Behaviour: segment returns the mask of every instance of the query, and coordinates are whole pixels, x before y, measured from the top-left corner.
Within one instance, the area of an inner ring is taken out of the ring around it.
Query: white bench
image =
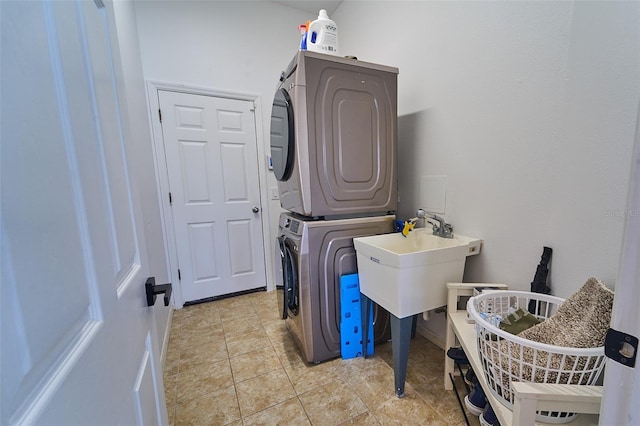
[[[602,386],[567,385],[517,382],[512,382],[512,389],[514,393],[514,407],[513,411],[507,408],[491,394],[483,374],[477,347],[476,334],[474,325],[468,322],[466,310],[458,310],[457,306],[460,297],[472,296],[474,287],[488,287],[498,289],[506,289],[508,285],[502,284],[472,283],[448,283],[446,349],[457,346],[456,340],[464,351],[497,417],[502,426],[512,425],[517,426],[544,424],[535,422],[535,413],[539,410],[559,411],[583,413],[567,425],[597,425],[602,393]],[[454,361],[445,354],[444,386],[446,390],[453,390],[453,385],[450,380],[450,375],[456,375]]]

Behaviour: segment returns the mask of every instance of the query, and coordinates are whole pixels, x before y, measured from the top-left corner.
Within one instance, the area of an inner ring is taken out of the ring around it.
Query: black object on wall
[[[536,270],[533,282],[531,282],[531,292],[550,294],[551,290],[547,283],[548,281],[548,274],[549,270],[548,266],[552,255],[552,249],[549,247],[543,247],[543,251],[540,262]],[[535,314],[535,301],[531,300],[529,303],[528,309],[530,313]]]

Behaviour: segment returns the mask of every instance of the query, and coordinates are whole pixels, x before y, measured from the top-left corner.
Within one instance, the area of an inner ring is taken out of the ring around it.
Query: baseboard
[[[429,329],[425,325],[418,323],[416,327],[416,331],[422,336],[433,343],[437,346],[444,350],[445,350],[445,344],[446,344],[445,340]]]
[[[162,371],[164,371],[168,348],[170,334],[174,309],[172,305],[171,305],[168,316],[166,330],[165,328],[161,352],[161,359]]]

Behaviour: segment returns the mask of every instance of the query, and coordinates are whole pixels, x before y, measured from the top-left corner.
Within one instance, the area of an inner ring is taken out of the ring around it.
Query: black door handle
[[[145,283],[146,297],[148,306],[154,306],[156,300],[157,294],[164,294],[164,305],[169,306],[170,299],[172,290],[172,284],[170,283],[159,285],[155,285],[155,277],[148,277]]]

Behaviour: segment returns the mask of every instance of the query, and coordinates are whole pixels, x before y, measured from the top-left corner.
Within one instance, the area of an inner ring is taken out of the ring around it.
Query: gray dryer
[[[381,213],[394,212],[397,207],[397,68],[305,51],[300,51],[282,74],[273,102],[270,133],[272,166],[278,185],[281,205],[284,209],[311,217],[350,215],[375,212]]]

